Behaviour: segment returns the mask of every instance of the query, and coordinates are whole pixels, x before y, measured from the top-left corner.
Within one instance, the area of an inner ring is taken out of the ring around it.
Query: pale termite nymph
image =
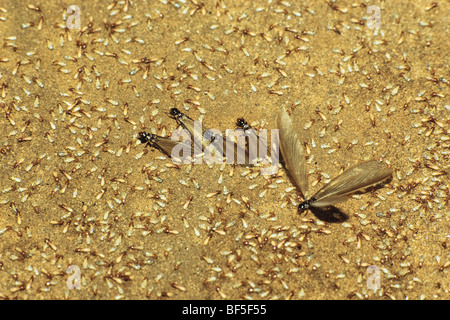
[[[298,211],[302,212],[312,207],[318,208],[327,207],[348,199],[348,195],[360,190],[377,184],[383,181],[392,175],[393,170],[387,167],[381,162],[374,160],[364,162],[356,165],[350,168],[337,177],[333,179],[310,198],[308,198],[307,190],[306,167],[306,162],[303,147],[293,129],[292,121],[286,111],[283,108],[277,120],[279,130],[280,142],[280,147],[287,171],[292,177],[295,184],[306,200],[298,206]]]

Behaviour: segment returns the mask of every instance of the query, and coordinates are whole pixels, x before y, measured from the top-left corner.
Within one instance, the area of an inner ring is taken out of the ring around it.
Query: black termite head
[[[308,201],[305,201],[301,203],[298,207],[298,212],[301,213],[302,213],[308,209],[309,209],[309,205],[310,206]]]
[[[236,122],[236,124],[238,127],[242,127],[246,124],[247,124],[245,120],[246,119],[240,118],[238,118]]]
[[[301,213],[302,213],[310,208],[312,203],[316,200],[315,198],[311,198],[311,199],[305,201],[300,204],[299,204],[298,208],[298,212]]]
[[[169,112],[170,115],[175,118],[179,118],[182,114],[179,109],[175,108],[171,108]]]
[[[139,135],[138,140],[142,143],[150,144],[150,145],[154,142],[155,136],[152,134],[145,132],[139,132]]]
[[[246,130],[250,128],[249,124],[246,122],[244,118],[238,118],[236,123],[236,127],[237,126],[243,129],[244,130]]]

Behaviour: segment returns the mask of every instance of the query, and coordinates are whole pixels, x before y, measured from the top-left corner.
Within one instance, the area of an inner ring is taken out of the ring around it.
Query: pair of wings
[[[311,197],[311,201],[310,205],[314,207],[326,207],[347,199],[349,194],[364,188],[377,184],[389,177],[392,173],[392,169],[388,168],[381,162],[373,160],[358,164],[348,169],[332,180]],[[293,128],[292,120],[283,108],[278,116],[277,123],[279,131],[279,136],[281,153],[287,169],[297,187],[305,198],[308,197],[305,154],[303,146]]]
[[[186,158],[192,156],[191,147],[191,146],[184,141],[176,141],[169,138],[155,135],[151,135],[151,137],[148,142],[151,146],[156,148],[162,152],[170,158],[177,164],[181,163]],[[181,149],[188,150],[191,154],[184,154],[180,157],[176,152],[174,155],[173,151],[176,147],[178,152]]]

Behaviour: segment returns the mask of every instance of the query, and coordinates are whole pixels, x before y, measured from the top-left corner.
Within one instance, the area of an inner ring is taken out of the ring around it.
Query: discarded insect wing
[[[348,195],[364,188],[378,184],[387,178],[392,175],[393,171],[381,162],[373,160],[371,161],[363,162],[345,171],[340,175],[332,180],[315,194],[312,198],[299,205],[299,211],[303,211],[311,207],[324,207],[332,205],[344,200],[348,199]]]
[[[279,132],[279,141],[281,153],[288,172],[291,176],[295,184],[305,198],[307,198],[306,160],[305,159],[304,149],[297,136],[297,135],[293,129],[293,124],[288,114],[283,108],[278,116],[277,121]]]
[[[202,127],[201,122],[195,121],[186,115],[176,108],[171,108],[169,114],[183,127],[190,132],[192,138],[195,146],[202,151],[209,145],[210,141],[203,139],[203,131]]]
[[[146,144],[159,150],[172,159],[173,162],[178,164],[183,162],[184,163],[189,163],[191,155],[191,145],[184,141],[174,141],[169,138],[159,136],[145,132],[140,132],[138,138],[141,142]],[[182,156],[180,156],[180,151],[182,152]],[[184,137],[185,139],[188,137]]]

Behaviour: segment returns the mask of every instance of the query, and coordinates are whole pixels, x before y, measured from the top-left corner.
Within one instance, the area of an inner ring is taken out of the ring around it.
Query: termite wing
[[[362,189],[378,184],[392,175],[393,171],[381,162],[374,160],[362,162],[346,170],[340,175],[330,181],[308,200],[301,203],[298,208],[300,212],[312,207],[326,207],[348,199],[348,195]]]
[[[184,163],[189,163],[191,160],[191,145],[184,141],[176,141],[166,137],[163,137],[145,132],[139,132],[139,138],[140,142],[157,149],[172,159],[173,162],[178,164],[183,162]],[[184,154],[181,157],[179,154],[182,149]]]

